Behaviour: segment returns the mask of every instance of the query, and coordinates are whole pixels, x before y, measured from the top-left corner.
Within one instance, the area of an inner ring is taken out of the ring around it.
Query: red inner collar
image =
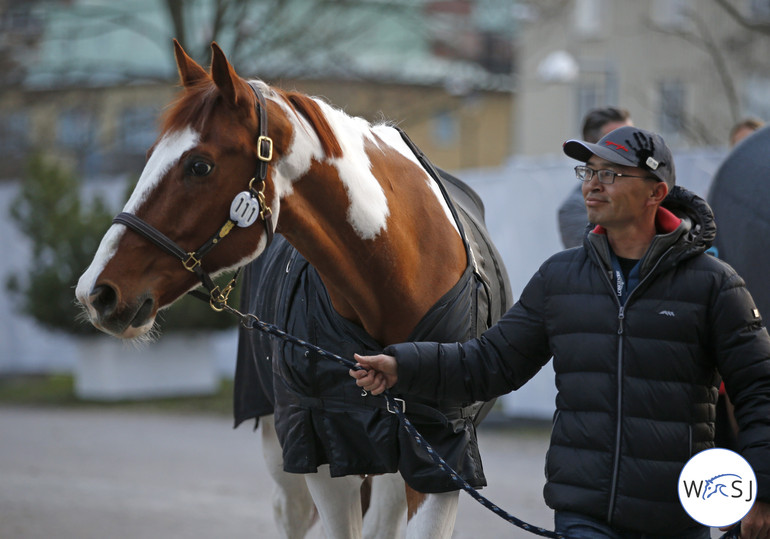
[[[681,224],[682,220],[674,215],[672,212],[663,207],[659,207],[655,218],[655,222],[657,233],[662,234],[666,234],[674,231]],[[602,226],[598,225],[591,231],[598,234],[606,234],[606,230]]]

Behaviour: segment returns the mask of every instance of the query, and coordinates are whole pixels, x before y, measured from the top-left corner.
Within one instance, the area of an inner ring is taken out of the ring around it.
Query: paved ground
[[[269,509],[272,483],[265,470],[257,437],[247,425],[233,431],[227,418],[144,414],[113,411],[0,408],[0,538],[25,539],[121,539],[278,538]],[[496,503],[528,522],[552,528],[552,513],[542,504],[543,458],[547,441],[545,431],[487,429],[480,433],[482,453],[490,486],[482,492]],[[458,539],[534,536],[520,532],[463,493],[454,537]],[[310,533],[312,539],[324,537],[319,526]]]
[[[233,431],[227,418],[147,414],[116,411],[0,408],[0,539],[141,539],[278,538],[270,511],[271,480],[266,473],[258,438],[247,425]],[[542,502],[543,465],[548,433],[543,429],[506,429],[482,427],[480,441],[489,486],[482,491],[484,495],[519,518],[552,530],[552,513]],[[519,530],[485,509],[462,492],[454,539],[519,538],[536,537]],[[320,526],[316,526],[308,539],[323,538]]]

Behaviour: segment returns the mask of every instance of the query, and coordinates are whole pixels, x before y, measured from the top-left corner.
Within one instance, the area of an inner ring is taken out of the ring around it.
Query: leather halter
[[[121,212],[113,219],[113,223],[122,224],[143,236],[155,245],[181,261],[185,269],[194,273],[209,292],[208,300],[213,309],[222,310],[237,280],[237,273],[224,289],[214,284],[209,274],[202,269],[202,258],[236,226],[245,227],[252,225],[258,216],[264,222],[268,246],[272,242],[274,231],[272,220],[272,210],[266,201],[264,193],[269,163],[272,159],[273,141],[267,135],[267,108],[265,98],[254,84],[248,83],[256,97],[255,105],[259,118],[260,133],[257,142],[257,153],[258,161],[255,173],[248,185],[248,190],[238,194],[231,207],[231,216],[219,229],[216,233],[194,252],[187,252],[164,234],[142,219],[131,213]],[[240,207],[253,205],[254,200],[258,205],[259,215],[244,217],[234,212],[234,208],[240,200]],[[259,188],[253,185],[258,178]],[[192,295],[200,296],[192,291]]]

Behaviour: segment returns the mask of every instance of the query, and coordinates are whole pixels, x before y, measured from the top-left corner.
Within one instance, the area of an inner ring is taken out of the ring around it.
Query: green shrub
[[[80,178],[40,155],[34,155],[29,161],[26,173],[18,194],[11,207],[11,217],[23,234],[30,239],[32,250],[32,259],[27,273],[20,276],[11,276],[6,283],[8,290],[18,297],[20,310],[47,327],[77,334],[92,334],[96,332],[91,325],[79,319],[80,310],[74,298],[74,289],[80,276],[90,263],[102,237],[110,226],[117,208],[112,208],[100,197],[95,197],[84,204]],[[234,319],[226,314],[213,312],[208,305],[193,298],[184,298],[161,315],[160,330],[220,329],[236,325]],[[230,298],[237,298],[239,294],[235,290]]]

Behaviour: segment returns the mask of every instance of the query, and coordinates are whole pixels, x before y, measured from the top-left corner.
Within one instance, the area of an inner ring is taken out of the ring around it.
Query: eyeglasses
[[[578,180],[585,182],[591,181],[595,173],[600,184],[613,184],[616,177],[624,177],[648,179],[657,179],[650,176],[637,176],[620,173],[607,169],[596,170],[586,166],[576,166],[574,169]]]

